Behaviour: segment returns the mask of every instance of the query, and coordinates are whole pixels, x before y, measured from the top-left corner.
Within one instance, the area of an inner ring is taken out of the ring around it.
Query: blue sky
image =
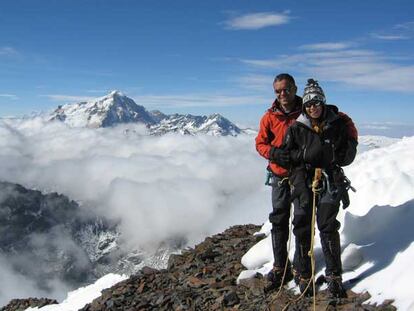
[[[182,0],[166,1],[115,1],[61,0],[57,1],[3,0],[0,4],[0,116],[20,116],[36,111],[48,111],[61,104],[104,95],[115,88],[149,109],[158,109],[166,113],[210,114],[217,111],[238,124],[256,126],[261,116],[273,100],[272,79],[279,72],[289,72],[296,77],[300,96],[307,78],[314,77],[322,84],[329,102],[337,105],[351,116],[361,128],[367,125],[385,130],[396,125],[405,128],[413,128],[414,107],[412,98],[414,94],[414,3],[410,1],[231,1],[227,0],[191,1]]]

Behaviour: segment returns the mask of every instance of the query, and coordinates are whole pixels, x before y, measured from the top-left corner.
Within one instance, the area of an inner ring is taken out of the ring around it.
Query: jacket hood
[[[276,98],[272,105],[272,107],[267,111],[276,113],[280,115],[288,115],[292,113],[297,113],[297,112],[302,110],[302,98],[299,96],[295,95],[295,104],[291,112],[287,113],[285,113],[281,107],[281,106],[277,99]]]

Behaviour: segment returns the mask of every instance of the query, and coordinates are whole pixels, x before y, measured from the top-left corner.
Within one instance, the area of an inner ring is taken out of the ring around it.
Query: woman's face
[[[323,106],[322,104],[316,105],[318,104],[311,104],[310,106],[306,106],[306,112],[310,118],[314,119],[318,119],[321,115],[323,111]]]

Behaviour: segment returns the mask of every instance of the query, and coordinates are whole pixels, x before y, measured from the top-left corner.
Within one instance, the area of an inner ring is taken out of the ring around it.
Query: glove
[[[282,149],[274,147],[272,147],[269,154],[269,160],[272,162],[274,162],[281,166],[285,168],[288,168],[290,163],[290,155],[289,151],[286,151]]]

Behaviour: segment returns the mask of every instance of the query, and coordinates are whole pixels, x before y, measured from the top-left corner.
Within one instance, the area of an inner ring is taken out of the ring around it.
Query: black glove
[[[286,151],[282,149],[274,147],[272,147],[269,154],[269,160],[272,162],[274,162],[281,166],[285,168],[288,168],[290,164],[290,155],[289,151]]]

